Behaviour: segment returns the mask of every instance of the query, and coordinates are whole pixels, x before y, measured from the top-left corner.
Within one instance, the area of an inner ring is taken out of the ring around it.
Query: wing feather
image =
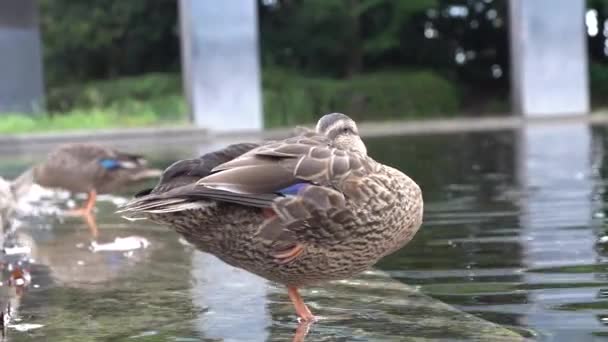
[[[310,135],[289,138],[282,141],[268,143],[255,148],[235,159],[214,167],[211,174],[198,181],[198,185],[243,193],[263,193],[276,192],[283,188],[301,181],[306,181],[319,185],[339,188],[339,182],[353,172],[364,173],[369,169],[369,165],[363,161],[364,157],[356,153],[335,148],[325,136],[308,134]]]

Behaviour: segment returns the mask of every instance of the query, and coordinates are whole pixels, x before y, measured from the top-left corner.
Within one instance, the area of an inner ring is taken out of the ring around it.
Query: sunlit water
[[[404,170],[422,186],[426,200],[424,225],[412,243],[377,265],[394,279],[366,288],[309,288],[303,295],[323,320],[313,327],[307,340],[368,340],[397,341],[412,337],[467,339],[471,337],[448,327],[455,318],[445,317],[432,329],[420,322],[420,318],[434,315],[423,306],[406,306],[395,292],[395,280],[418,288],[422,293],[491,322],[497,323],[532,339],[558,341],[584,341],[608,337],[608,240],[604,246],[605,199],[604,195],[606,130],[573,124],[565,126],[526,127],[516,131],[366,139],[371,156]],[[284,289],[218,262],[214,257],[195,251],[170,230],[140,221],[131,223],[112,214],[121,197],[105,197],[98,204],[97,218],[99,235],[95,241],[83,220],[57,218],[51,208],[41,208],[43,216],[22,219],[13,233],[8,231],[5,246],[29,247],[26,265],[31,271],[31,284],[13,305],[16,313],[7,334],[13,341],[33,341],[43,337],[57,341],[120,340],[147,341],[281,341],[289,341],[297,325]],[[221,144],[132,146],[132,150],[146,153],[158,167],[164,167],[176,159],[190,157],[222,146]],[[13,177],[40,156],[36,152],[0,158],[0,176]],[[4,256],[9,261],[21,260],[15,255]],[[129,189],[124,197],[138,189]],[[12,298],[8,290],[3,295]]]

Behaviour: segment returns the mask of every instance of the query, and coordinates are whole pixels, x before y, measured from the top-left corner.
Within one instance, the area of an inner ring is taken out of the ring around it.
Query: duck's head
[[[323,116],[318,122],[316,126],[316,132],[325,135],[334,142],[335,146],[341,149],[356,151],[365,155],[367,154],[367,149],[360,137],[356,123],[350,118],[347,115],[339,113],[332,113]]]

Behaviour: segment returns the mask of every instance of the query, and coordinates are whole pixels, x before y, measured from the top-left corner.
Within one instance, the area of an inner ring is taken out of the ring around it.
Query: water
[[[312,327],[307,341],[395,341],[416,338],[459,340],[483,339],[484,332],[473,332],[475,324],[436,303],[435,299],[530,338],[545,341],[575,341],[598,340],[608,337],[608,242],[604,243],[606,217],[604,183],[608,173],[603,152],[607,145],[608,132],[602,127],[591,128],[582,124],[528,126],[515,131],[374,138],[366,139],[371,156],[404,170],[422,186],[426,201],[425,224],[411,244],[377,264],[382,273],[368,274],[357,281],[307,289],[303,294],[313,311],[322,316],[322,321]],[[15,341],[51,340],[64,341],[120,340],[147,341],[290,341],[297,326],[284,289],[223,264],[211,256],[193,250],[168,229],[139,221],[133,224],[113,215],[116,198],[108,197],[98,203],[98,244],[113,243],[116,237],[131,237],[122,247],[133,247],[130,251],[90,251],[93,238],[86,224],[78,219],[61,220],[51,216],[25,220],[7,239],[31,247],[31,284],[15,303],[18,328],[30,323],[44,326],[22,332],[10,327],[8,337]],[[191,157],[222,146],[218,143],[130,147],[149,155],[155,165],[165,166],[177,158]],[[0,169],[1,176],[13,176],[38,157],[42,151],[2,157]],[[424,297],[400,284],[418,288]],[[150,242],[145,248],[138,241]],[[127,189],[125,196],[137,189]]]

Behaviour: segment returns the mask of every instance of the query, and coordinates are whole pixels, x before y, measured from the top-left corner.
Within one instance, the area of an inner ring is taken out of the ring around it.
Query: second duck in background
[[[59,146],[49,153],[45,161],[33,167],[31,171],[34,182],[44,187],[65,189],[73,193],[88,193],[88,198],[82,207],[68,212],[69,215],[90,215],[95,205],[97,194],[112,193],[131,183],[161,176],[162,170],[147,168],[147,162],[142,156],[123,152],[101,145],[90,143],[70,143]]]

